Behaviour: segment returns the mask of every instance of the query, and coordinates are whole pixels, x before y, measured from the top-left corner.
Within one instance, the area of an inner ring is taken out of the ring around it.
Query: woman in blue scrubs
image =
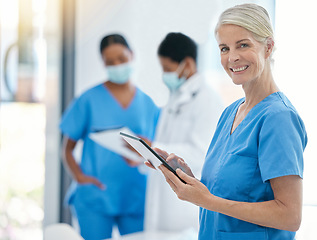
[[[178,165],[177,174],[188,184],[183,184],[175,175],[162,166],[160,168],[168,182],[179,198],[200,206],[200,221],[199,240],[223,239],[228,240],[289,240],[294,238],[301,222],[302,200],[303,154],[307,141],[307,137],[304,125],[296,110],[288,99],[279,89],[273,79],[271,68],[271,58],[274,48],[274,36],[268,13],[264,8],[254,4],[244,4],[229,9],[222,13],[215,31],[216,38],[219,45],[222,66],[236,85],[241,85],[245,93],[245,97],[238,100],[225,109],[218,123],[217,128],[207,154],[203,169],[201,181],[195,179],[189,168],[183,160],[173,154],[169,155],[162,150],[156,149],[162,156],[166,157],[168,162]]]
[[[64,145],[63,149],[65,166],[69,169],[74,181],[68,192],[67,201],[72,207],[72,213],[77,217],[81,233],[85,240],[94,240],[111,238],[112,228],[116,225],[121,235],[137,232],[143,230],[145,195],[146,185],[146,175],[139,172],[138,168],[129,166],[123,157],[103,147],[91,139],[89,135],[97,130],[113,129],[119,126],[128,128],[133,132],[143,138],[152,141],[154,136],[159,110],[150,98],[131,83],[130,79],[132,68],[131,64],[132,58],[132,53],[127,42],[121,35],[113,34],[103,38],[100,47],[101,55],[107,71],[109,80],[90,89],[74,100],[64,114],[60,126],[61,130],[64,135]],[[74,160],[73,151],[79,139],[84,141],[81,163],[79,164]]]

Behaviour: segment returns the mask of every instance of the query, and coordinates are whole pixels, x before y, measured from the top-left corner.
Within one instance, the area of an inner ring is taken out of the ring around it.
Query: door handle
[[[10,79],[8,71],[8,63],[10,55],[12,51],[16,46],[17,48],[18,43],[16,42],[12,44],[7,48],[7,49],[5,53],[4,62],[4,82],[5,86],[12,98],[13,101],[15,98],[15,90],[11,87],[10,83]]]

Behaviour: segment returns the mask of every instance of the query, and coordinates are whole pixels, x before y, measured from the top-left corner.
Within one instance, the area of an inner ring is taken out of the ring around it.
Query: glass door
[[[42,227],[44,216],[44,195],[46,142],[47,129],[50,125],[52,118],[47,122],[48,107],[53,108],[47,103],[54,102],[53,111],[58,112],[58,77],[59,73],[58,62],[58,32],[59,28],[56,21],[58,14],[58,1],[44,0],[0,0],[0,84],[1,88],[0,117],[0,239],[42,239]],[[53,50],[57,51],[52,56],[48,57],[48,53]],[[50,43],[54,43],[50,49],[46,46]],[[53,13],[55,18],[48,19]],[[49,6],[53,6],[49,13],[48,10]],[[49,86],[50,93],[46,94]],[[52,23],[55,19],[56,23]]]

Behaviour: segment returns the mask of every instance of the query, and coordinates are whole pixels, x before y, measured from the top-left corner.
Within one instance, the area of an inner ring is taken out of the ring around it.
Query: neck
[[[107,81],[103,84],[110,89],[115,90],[133,90],[134,88],[134,87],[129,80],[128,82],[127,82],[123,84],[117,84],[110,81]]]
[[[244,104],[246,108],[251,108],[273,93],[279,91],[279,90],[277,86],[274,81],[270,67],[266,67],[261,76],[260,76],[256,79],[247,83],[242,86],[245,93],[245,102]]]

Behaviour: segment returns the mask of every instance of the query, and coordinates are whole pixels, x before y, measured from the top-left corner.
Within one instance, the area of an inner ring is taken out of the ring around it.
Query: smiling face
[[[221,25],[218,30],[216,35],[217,43],[218,41],[221,57],[221,63],[226,72],[232,79],[235,84],[240,85],[248,84],[255,81],[259,81],[263,76],[269,65],[269,57],[272,51],[273,45],[261,43],[256,41],[252,33],[241,27],[235,25],[231,25]]]

